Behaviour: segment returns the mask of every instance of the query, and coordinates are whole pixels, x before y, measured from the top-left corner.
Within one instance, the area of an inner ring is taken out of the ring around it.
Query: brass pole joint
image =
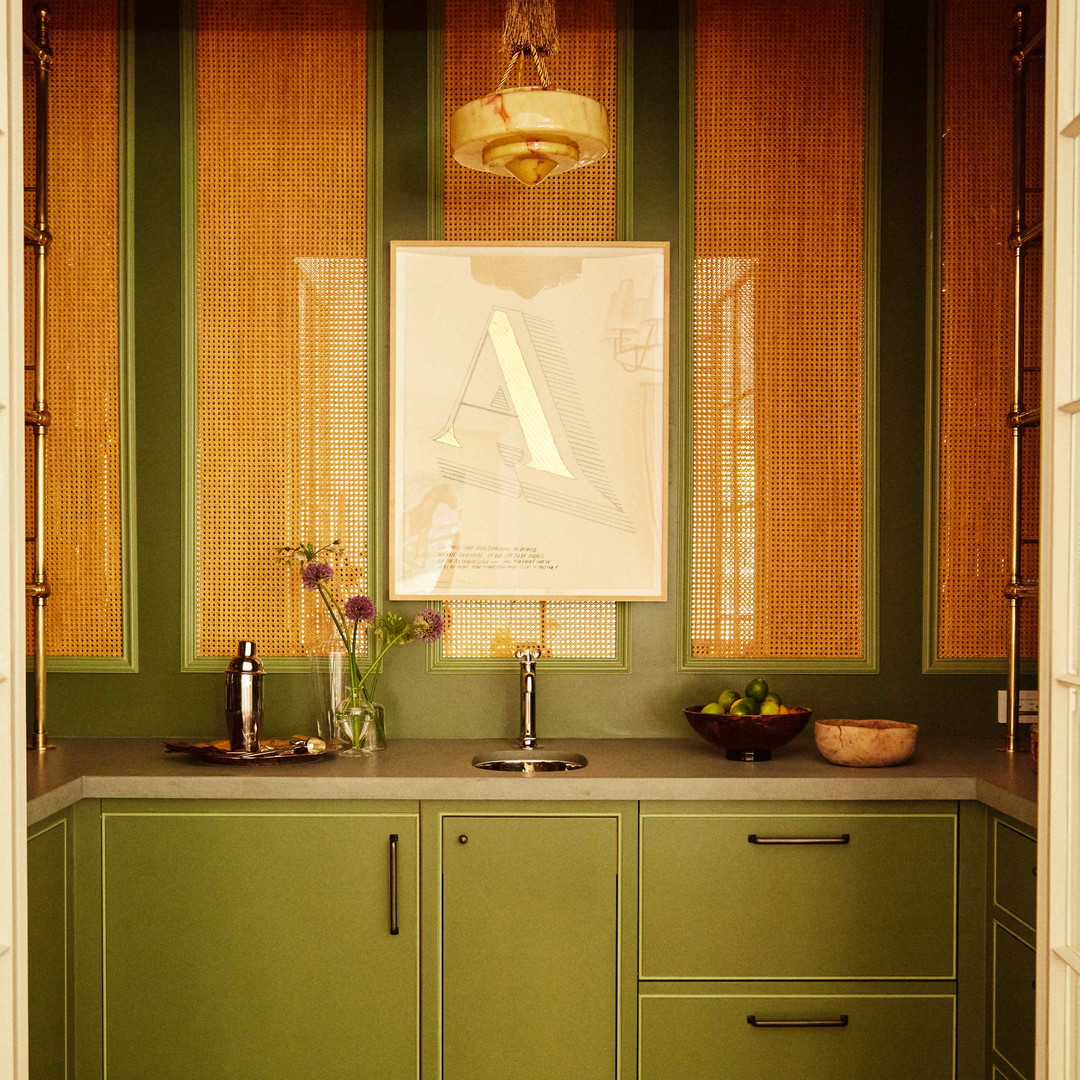
[[[53,238],[52,234],[46,229],[39,228],[26,222],[24,225],[24,243],[41,248],[47,248],[51,245]]]
[[[1034,408],[1023,410],[1011,410],[1007,416],[1007,424],[1009,428],[1016,429],[1040,425],[1041,412],[1039,406]]]
[[[1011,582],[1004,588],[1004,594],[1007,599],[1016,601],[1024,599],[1037,597],[1038,593],[1038,587],[1037,583],[1029,582]]]
[[[48,428],[51,424],[51,412],[47,409],[27,409],[25,412],[25,418],[24,422],[26,426],[31,426],[40,429]]]
[[[41,579],[30,582],[26,584],[26,597],[42,601],[48,598],[51,594],[51,588],[46,579]]]

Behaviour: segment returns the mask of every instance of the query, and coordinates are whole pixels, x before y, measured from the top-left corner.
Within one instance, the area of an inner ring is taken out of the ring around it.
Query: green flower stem
[[[343,617],[329,596],[323,584],[319,582],[317,586],[320,595],[325,605],[348,656],[349,662],[350,694],[354,695],[363,685],[356,662],[355,653],[355,638],[351,646],[349,639],[342,622]]]
[[[359,688],[364,690],[364,685],[369,677],[377,670],[381,661],[388,651],[396,644],[408,636],[409,628],[406,627],[396,635],[388,639],[381,651],[369,665],[367,670],[361,679]],[[365,698],[367,694],[365,690]]]

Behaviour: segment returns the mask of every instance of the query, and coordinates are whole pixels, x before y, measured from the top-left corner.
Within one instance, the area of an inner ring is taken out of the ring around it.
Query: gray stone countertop
[[[506,800],[977,800],[1034,828],[1036,821],[1037,775],[1027,754],[1008,755],[996,750],[1000,739],[921,737],[915,756],[906,766],[858,770],[833,765],[821,759],[808,732],[791,744],[775,752],[772,761],[749,764],[727,761],[722,752],[697,738],[643,739],[544,740],[543,748],[585,754],[589,766],[569,774],[499,774],[476,769],[470,763],[477,752],[512,748],[509,740],[392,740],[387,751],[360,758],[337,757],[301,765],[234,767],[210,765],[183,755],[165,754],[162,739],[58,739],[56,749],[28,756],[28,823],[33,824],[84,798]]]

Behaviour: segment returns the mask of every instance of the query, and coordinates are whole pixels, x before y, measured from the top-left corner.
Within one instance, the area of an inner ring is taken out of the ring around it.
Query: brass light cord
[[[1042,46],[1044,31],[1040,30],[1027,41],[1027,9],[1019,5],[1013,12],[1013,44],[1010,55],[1013,72],[1013,134],[1012,225],[1009,241],[1013,254],[1013,359],[1012,400],[1006,422],[1011,434],[1011,476],[1009,578],[1005,591],[1008,613],[1008,641],[1006,707],[1006,743],[1001,749],[1009,753],[1019,752],[1020,712],[1018,681],[1021,645],[1021,608],[1023,600],[1037,596],[1037,582],[1024,580],[1022,570],[1022,520],[1024,501],[1023,468],[1023,432],[1039,424],[1039,410],[1026,407],[1024,386],[1026,334],[1024,302],[1028,286],[1025,270],[1025,254],[1028,244],[1041,242],[1041,223],[1029,226],[1026,221],[1028,139],[1027,134],[1027,60]]]
[[[25,424],[33,429],[34,481],[34,563],[31,581],[27,585],[27,595],[33,600],[35,633],[34,728],[28,750],[43,751],[50,748],[46,728],[46,678],[45,613],[50,590],[45,569],[45,476],[47,432],[51,421],[46,398],[46,366],[47,264],[50,241],[48,203],[48,121],[49,81],[54,59],[49,36],[50,13],[44,5],[34,8],[34,34],[24,33],[24,43],[36,66],[35,117],[35,222],[24,227],[25,241],[35,247],[33,342],[34,399],[32,408],[26,411]]]

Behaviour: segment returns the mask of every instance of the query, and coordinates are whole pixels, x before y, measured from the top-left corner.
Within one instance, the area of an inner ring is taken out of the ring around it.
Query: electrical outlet
[[[1019,693],[1020,723],[1029,724],[1038,722],[1038,691],[1028,690],[1021,690]],[[1006,724],[1007,690],[998,690],[998,723]]]

